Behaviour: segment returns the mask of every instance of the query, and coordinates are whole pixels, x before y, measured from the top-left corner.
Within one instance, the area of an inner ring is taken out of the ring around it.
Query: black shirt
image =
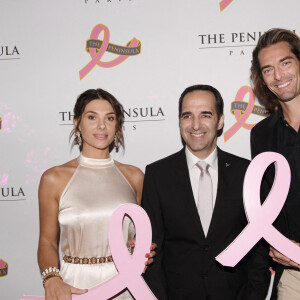
[[[278,122],[279,128],[279,151],[287,160],[290,166],[291,172],[291,182],[289,191],[287,199],[285,205],[285,211],[286,215],[290,234],[289,238],[298,242],[300,242],[300,132],[299,128],[297,133],[293,127],[292,128],[284,118],[281,106],[278,106],[278,111],[280,119],[280,122]]]

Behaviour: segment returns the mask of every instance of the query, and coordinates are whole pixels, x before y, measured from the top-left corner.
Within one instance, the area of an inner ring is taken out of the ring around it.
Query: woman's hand
[[[63,282],[61,278],[57,277],[53,277],[45,282],[44,286],[45,288],[45,300],[71,300],[72,298],[72,294],[75,294],[80,295],[85,293],[89,290],[85,289],[78,289],[74,287],[67,284],[67,283]]]
[[[145,273],[147,269],[147,266],[153,263],[154,261],[153,257],[157,254],[156,253],[155,249],[157,248],[157,244],[156,243],[152,243],[151,247],[150,248],[150,253],[148,253],[144,256],[149,259],[145,262],[146,267],[145,265],[145,267],[143,273]]]

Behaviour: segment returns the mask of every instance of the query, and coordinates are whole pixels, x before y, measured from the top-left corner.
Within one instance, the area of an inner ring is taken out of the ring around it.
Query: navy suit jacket
[[[224,267],[216,261],[215,257],[227,247],[243,229],[247,223],[243,205],[242,190],[244,177],[249,161],[230,154],[218,149],[218,184],[216,201],[210,227],[206,238],[204,234],[194,198],[190,181],[188,168],[184,148],[177,153],[147,166],[145,176],[142,205],[150,217],[153,233],[153,242],[157,243],[157,253],[154,263],[146,270],[145,279],[159,300],[169,299],[174,300],[210,299],[215,300],[251,299],[256,300],[265,299],[269,285],[270,275],[268,268],[268,257],[267,246],[259,244],[234,268]]]

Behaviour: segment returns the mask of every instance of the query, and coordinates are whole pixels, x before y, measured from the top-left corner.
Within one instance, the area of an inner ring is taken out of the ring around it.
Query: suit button
[[[204,251],[208,251],[209,249],[209,245],[205,245],[204,247]]]

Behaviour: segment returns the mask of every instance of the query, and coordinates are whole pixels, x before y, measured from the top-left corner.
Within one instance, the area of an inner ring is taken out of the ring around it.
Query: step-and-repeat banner
[[[77,96],[88,88],[102,88],[112,93],[124,105],[126,118],[124,129],[126,150],[117,154],[113,152],[113,157],[122,162],[135,165],[144,171],[146,165],[179,150],[182,146],[178,126],[178,100],[181,93],[187,86],[198,84],[210,84],[220,90],[225,102],[225,124],[222,136],[218,140],[218,144],[222,149],[250,159],[250,147],[249,134],[252,127],[266,116],[266,111],[258,104],[250,86],[249,73],[252,51],[261,33],[273,27],[282,27],[300,32],[299,15],[300,3],[295,0],[222,0],[165,0],[45,0],[39,1],[1,0],[0,7],[0,205],[0,298],[7,300],[20,299],[23,294],[44,294],[37,262],[37,248],[39,229],[37,191],[41,174],[50,167],[61,164],[78,156],[78,149],[69,143],[69,134],[72,129],[73,107]],[[246,121],[239,120],[246,115]]]

